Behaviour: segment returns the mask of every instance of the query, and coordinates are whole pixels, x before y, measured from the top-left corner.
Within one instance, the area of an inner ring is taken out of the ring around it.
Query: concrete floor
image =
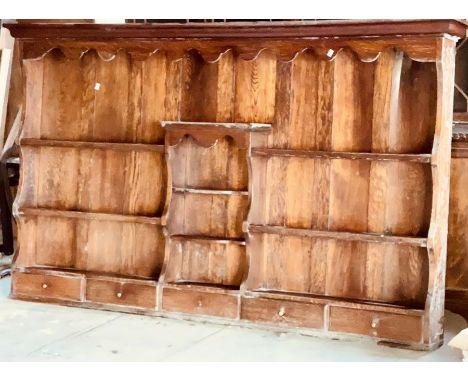
[[[368,340],[353,338],[339,341],[292,334],[279,334],[262,330],[191,322],[172,319],[149,317],[12,300],[8,298],[10,278],[0,279],[0,361],[460,361],[462,357],[460,351],[444,346],[433,352],[420,352],[382,347]],[[460,316],[447,311],[447,324],[446,343],[457,333],[466,327],[468,323]]]

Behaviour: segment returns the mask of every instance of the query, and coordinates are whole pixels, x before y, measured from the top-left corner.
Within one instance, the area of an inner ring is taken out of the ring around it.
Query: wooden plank
[[[36,216],[57,217],[61,217],[75,219],[95,220],[116,221],[121,222],[136,223],[157,225],[161,225],[161,218],[157,217],[152,217],[129,215],[124,215],[105,213],[97,213],[78,211],[60,210],[41,208],[20,208],[18,212],[18,216]]]
[[[181,120],[185,120],[199,122],[203,121],[210,122],[216,121],[217,103],[217,97],[215,96],[217,92],[218,68],[218,63],[208,63],[196,52],[192,51],[182,58],[183,62],[183,86],[182,97]],[[179,123],[171,123],[167,124],[163,121],[162,126],[168,131],[176,130],[181,127]],[[182,125],[182,129],[190,130],[190,126],[184,126]]]
[[[191,282],[230,286],[240,286],[246,267],[245,246],[235,241],[206,240],[194,239],[187,237],[173,236],[170,240],[169,249],[170,253],[165,276],[165,282]]]
[[[398,246],[391,244],[384,243],[380,244],[369,243],[367,249],[367,260],[365,274],[365,291],[366,299],[374,301],[380,301],[409,307],[423,309],[427,291],[428,271],[428,261],[427,250],[424,248],[413,247],[404,245]]]
[[[253,233],[268,233],[284,235],[325,238],[350,241],[377,242],[375,243],[383,242],[421,247],[426,247],[427,243],[427,239],[423,238],[399,236],[380,235],[369,233],[357,233],[337,231],[325,231],[306,229],[289,228],[281,226],[273,226],[249,225],[249,231]]]
[[[237,59],[235,109],[235,119],[238,122],[255,123],[269,123],[273,121],[275,110],[275,104],[276,58],[273,53],[269,51],[262,51],[253,61],[245,61],[240,58]]]
[[[23,67],[25,79],[25,105],[22,138],[34,138],[38,139],[41,138],[42,103],[43,91],[43,86],[36,86],[43,83],[44,73],[44,60],[40,60],[36,61],[23,61]]]
[[[466,37],[466,25],[462,21],[452,20],[334,20],[290,21],[276,23],[273,29],[269,23],[247,22],[238,23],[234,25],[229,23],[223,24],[190,23],[186,25],[174,24],[127,24],[123,25],[115,24],[80,24],[78,28],[75,24],[21,24],[11,23],[5,25],[11,32],[14,37],[29,38],[75,38],[88,39],[98,35],[105,39],[114,38],[120,39],[131,38],[222,38],[275,38],[286,39],[290,37],[298,38],[303,37],[349,37],[358,38],[364,36],[394,36],[423,34],[436,35],[450,34],[460,37]]]
[[[354,53],[347,50],[343,50],[336,55],[335,62],[334,77],[333,120],[332,141],[331,149],[334,151],[345,151],[370,152],[372,141],[372,129],[374,72],[375,63],[369,63],[361,62]]]
[[[94,118],[94,128],[92,135],[94,141],[127,142],[127,122],[129,105],[128,105],[130,69],[130,56],[125,52],[121,51],[111,60],[106,61],[96,57],[95,63],[96,67],[95,101]]]
[[[399,107],[398,122],[393,125],[389,143],[392,151],[403,153],[429,153],[433,144],[436,113],[436,91],[437,83],[436,68],[434,63],[418,62],[404,57],[401,70],[400,86],[398,100],[399,98]]]
[[[177,221],[169,222],[168,228],[171,235],[195,235],[208,236],[222,238],[243,238],[242,224],[246,217],[248,198],[242,195],[213,195],[185,193],[185,194],[174,193],[172,196],[171,215],[183,217],[183,227]],[[207,211],[203,215],[199,211]]]
[[[426,237],[428,232],[429,216],[431,198],[431,180],[430,167],[414,161],[380,161],[371,163],[369,190],[368,225],[369,232],[396,235]],[[427,274],[428,270],[427,253],[422,248],[368,243],[365,277],[365,295],[368,299],[384,301],[414,307],[422,308],[427,286]],[[383,53],[376,62],[376,76],[374,92],[373,143],[372,149],[380,153],[396,153],[403,158],[407,155],[421,158],[430,156],[426,154],[401,154],[401,152],[420,152],[421,146],[409,145],[403,148],[401,140],[407,141],[407,128],[403,132],[400,125],[403,119],[414,118],[414,114],[408,112],[413,108],[407,104],[420,102],[414,97],[405,98],[405,105],[400,101],[401,87],[410,88],[406,82],[410,79],[407,72],[408,68],[407,59],[400,50],[390,50]],[[423,142],[427,140],[427,131],[411,131],[412,142]],[[425,95],[425,102],[436,95],[430,92]],[[419,195],[412,198],[408,195]]]
[[[369,181],[370,163],[366,161],[356,161],[345,159],[335,159],[331,161],[330,176],[329,213],[328,228],[333,231],[364,232],[368,231],[368,211],[369,189]]]
[[[26,163],[23,175],[26,183],[32,186],[22,190],[21,202],[18,207],[35,207],[123,215],[161,216],[165,195],[165,177],[162,153],[150,151],[136,152],[131,151],[97,150],[84,148],[50,147],[34,147],[26,146],[21,149]],[[34,163],[28,166],[27,162]],[[152,179],[151,184],[147,179]]]
[[[293,64],[292,95],[291,131],[288,132],[289,138],[289,148],[296,149],[329,150],[331,149],[333,118],[334,78],[335,61],[330,61],[326,59],[320,58],[309,52],[304,52],[296,57]]]
[[[164,152],[164,145],[150,144],[126,143],[104,142],[80,141],[71,141],[47,139],[24,138],[20,140],[20,146],[43,147],[78,148],[96,149],[139,152],[142,151],[161,152],[160,153]]]
[[[82,85],[81,76],[81,65],[79,60],[68,60],[64,55],[56,51],[44,58],[43,75],[42,88],[43,86],[40,138],[46,139],[69,140],[79,140],[81,136],[80,122],[81,118]]]
[[[189,188],[173,187],[173,192],[184,193],[204,194],[209,195],[248,195],[248,191],[228,190],[219,190],[205,189]]]
[[[354,52],[347,50],[342,50],[335,56],[333,103],[333,124],[330,150],[336,151],[359,152],[371,152],[372,142],[373,97],[375,81],[375,62],[366,63],[361,61]],[[368,231],[369,178],[371,162],[363,160],[332,159],[330,165],[328,230],[333,231],[355,232],[359,233]],[[328,242],[326,281],[325,293],[332,296],[352,298],[365,298],[365,266],[367,259],[367,241],[344,241],[340,240]]]
[[[29,237],[35,240],[27,245],[22,245],[17,266],[31,266],[38,265],[77,269],[105,273],[142,277],[158,277],[161,269],[164,253],[164,240],[162,229],[159,225],[116,221],[80,219],[56,216],[24,216],[19,217],[20,226],[19,237],[22,241]]]
[[[170,90],[166,87],[171,85],[171,81],[177,81],[175,78],[171,79],[168,77],[176,75],[171,69],[171,64],[164,52],[156,52],[141,63],[141,86],[138,90],[135,107],[136,107],[137,124],[134,124],[130,119],[129,122],[134,126],[129,126],[134,132],[135,137],[131,140],[134,142],[157,143],[163,144],[164,140],[164,130],[161,125],[161,121],[167,118],[172,118],[174,111],[172,108],[177,104],[177,100],[172,100],[168,102],[168,97],[172,96],[171,91],[177,92],[177,86]],[[135,57],[131,62],[138,68],[138,62]],[[135,87],[139,86],[138,79],[139,72],[137,72]]]
[[[429,344],[440,345],[443,340],[443,329],[442,320],[444,313],[444,302],[448,220],[450,181],[450,169],[454,82],[455,50],[455,42],[445,38],[441,38],[438,44],[439,58],[436,63],[437,73],[437,99],[436,120],[433,149],[432,176],[433,184],[431,216],[428,238],[429,272],[428,283],[428,290],[425,307],[424,328],[424,341]]]
[[[209,130],[215,132],[219,131],[232,132],[261,132],[268,133],[272,125],[268,123],[250,123],[210,122],[202,121],[198,122],[194,121],[161,121],[161,125],[167,130],[181,130],[189,132],[204,130]]]
[[[251,150],[253,156],[270,157],[290,157],[313,158],[336,159],[347,159],[377,161],[404,161],[422,163],[431,163],[431,154],[406,154],[384,153],[343,152],[341,151],[318,151],[308,150],[260,148],[255,148]]]
[[[245,149],[240,149],[228,139],[222,138],[214,145],[208,148],[198,146],[196,143],[190,140],[185,140],[178,145],[170,148],[170,162],[173,186],[180,188],[224,190],[243,191],[247,190],[248,178],[248,169]]]

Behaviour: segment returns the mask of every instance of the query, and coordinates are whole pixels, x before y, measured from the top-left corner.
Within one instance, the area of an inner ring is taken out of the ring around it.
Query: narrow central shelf
[[[290,157],[313,158],[336,159],[378,160],[381,161],[404,161],[422,163],[431,163],[431,154],[408,154],[386,153],[351,152],[331,151],[298,150],[294,149],[256,148],[252,148],[252,155],[258,157]]]
[[[173,130],[196,131],[194,132],[209,131],[227,131],[250,132],[254,131],[257,132],[263,131],[268,132],[271,128],[271,124],[253,123],[242,123],[208,122],[179,121],[178,121],[161,121],[161,126],[167,129]]]
[[[238,190],[224,190],[204,189],[192,188],[176,187],[171,188],[174,192],[181,193],[205,194],[214,195],[243,195],[248,196],[248,191]]]
[[[279,234],[289,236],[296,236],[316,238],[324,238],[351,241],[358,241],[384,243],[389,243],[407,245],[421,247],[427,247],[427,238],[400,236],[382,235],[370,233],[357,233],[333,231],[325,231],[309,229],[290,228],[281,226],[249,225],[248,228],[249,232],[254,233]]]
[[[243,246],[246,244],[244,239],[233,239],[218,237],[207,236],[193,235],[183,235],[177,234],[175,235],[171,235],[170,238],[174,240],[187,241],[197,241],[208,242],[206,241],[212,242],[216,242],[220,244],[235,244]]]
[[[101,213],[78,211],[62,210],[58,210],[43,208],[22,208],[18,211],[20,216],[32,216],[55,217],[72,218],[77,219],[98,220],[115,221],[131,223],[140,223],[157,225],[161,225],[161,217],[152,217],[132,215],[127,215],[107,213]]]
[[[202,288],[205,290],[213,290],[217,291],[221,290],[233,291],[237,291],[239,290],[239,286],[228,285],[212,283],[205,282],[189,281],[179,280],[181,281],[177,281],[168,283],[169,285],[174,286],[184,286],[189,287]]]

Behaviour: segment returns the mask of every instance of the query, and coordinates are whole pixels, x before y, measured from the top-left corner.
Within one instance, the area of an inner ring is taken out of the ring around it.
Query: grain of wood
[[[77,304],[151,313],[161,308],[162,314],[179,313],[352,332],[420,348],[434,348],[442,342],[440,330],[443,309],[450,153],[450,113],[453,84],[453,41],[443,33],[458,33],[459,22],[416,22],[426,32],[415,36],[412,22],[365,24],[383,35],[361,36],[361,23],[270,26],[271,38],[266,39],[263,25],[224,26],[215,30],[192,30],[193,37],[178,40],[190,27],[135,26],[130,33],[122,26],[99,29],[100,36],[89,40],[90,27],[58,27],[64,34],[59,41],[53,27],[11,27],[19,35],[27,36],[35,28],[38,36],[20,40],[25,67],[25,113],[21,140],[22,178],[16,206],[20,246],[15,261],[20,273],[36,272],[66,280],[71,274],[89,278],[119,276],[119,280],[90,281],[90,289],[71,297]],[[19,276],[20,298],[72,301],[60,291],[45,296],[33,278]],[[321,34],[326,28],[342,38],[302,38],[307,31]],[[396,32],[399,26],[413,33],[402,37]],[[137,283],[134,278],[153,280],[151,285]],[[462,197],[454,197],[453,205],[464,206]],[[457,254],[449,269],[461,263]],[[451,283],[464,283],[458,274]],[[242,39],[248,34],[256,39]]]

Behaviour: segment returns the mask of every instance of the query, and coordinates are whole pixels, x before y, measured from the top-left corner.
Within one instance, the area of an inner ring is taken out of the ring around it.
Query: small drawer
[[[85,277],[81,275],[67,274],[62,273],[52,274],[48,271],[43,273],[38,271],[32,273],[26,272],[20,272],[14,271],[12,278],[12,296],[22,298],[36,298],[53,299],[71,301],[82,301],[82,288]]]
[[[86,288],[86,300],[92,302],[108,304],[123,305],[147,309],[156,309],[156,283],[152,285],[148,282],[144,282],[121,280],[122,281],[99,278],[88,278]]]
[[[162,301],[162,309],[166,311],[215,316],[230,318],[236,318],[238,309],[238,296],[220,291],[204,291],[189,287],[164,287]]]
[[[259,322],[271,323],[288,326],[312,328],[323,328],[324,322],[324,306],[319,304],[314,304],[306,302],[278,300],[279,299],[255,298],[251,298],[243,297],[241,304],[241,319],[250,321]]]
[[[403,341],[417,342],[421,342],[422,326],[422,318],[418,316],[390,313],[368,310],[339,307],[330,307],[330,319],[329,330],[333,331],[359,334],[381,338]]]

